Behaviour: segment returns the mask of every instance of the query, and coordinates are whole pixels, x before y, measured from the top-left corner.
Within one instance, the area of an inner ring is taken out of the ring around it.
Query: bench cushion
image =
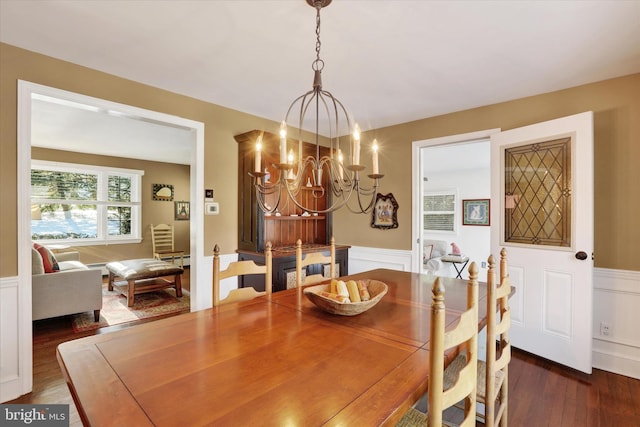
[[[175,264],[155,259],[141,259],[127,260],[107,263],[106,267],[109,272],[126,280],[136,280],[141,279],[174,275],[183,273],[183,269]]]

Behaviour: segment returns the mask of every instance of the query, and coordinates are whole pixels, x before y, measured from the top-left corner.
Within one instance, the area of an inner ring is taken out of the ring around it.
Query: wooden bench
[[[176,296],[182,297],[181,278],[184,269],[171,263],[155,259],[134,259],[107,263],[106,267],[109,272],[108,290],[113,291],[114,287],[127,297],[127,303],[129,307],[133,307],[135,294],[153,291],[170,287],[175,288]],[[119,277],[123,281],[116,281]]]

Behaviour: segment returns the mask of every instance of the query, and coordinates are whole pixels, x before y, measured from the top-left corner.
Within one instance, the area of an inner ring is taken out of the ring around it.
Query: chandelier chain
[[[316,59],[314,62],[312,67],[315,71],[322,70],[324,63],[320,58],[321,43],[320,36],[320,26],[321,24],[320,11],[322,7],[321,2],[316,2],[315,8],[316,8],[316,45],[315,49],[316,51]]]

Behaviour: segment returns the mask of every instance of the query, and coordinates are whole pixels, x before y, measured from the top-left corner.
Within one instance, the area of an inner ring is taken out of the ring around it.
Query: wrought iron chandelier
[[[366,168],[360,164],[360,131],[356,122],[352,128],[350,119],[343,104],[329,92],[322,88],[321,73],[325,63],[320,57],[320,10],[330,4],[332,0],[305,0],[308,4],[316,9],[316,58],[312,64],[314,75],[313,88],[294,100],[287,111],[285,118],[280,127],[280,162],[273,165],[277,173],[273,178],[263,168],[261,160],[262,134],[256,142],[255,161],[254,171],[249,173],[253,178],[258,204],[266,214],[276,213],[286,203],[292,202],[299,209],[310,214],[320,214],[332,212],[345,206],[354,213],[369,213],[373,207],[380,179],[385,175],[379,174],[378,155],[378,147],[375,138],[372,144],[372,173],[367,176],[373,180],[372,186],[368,188],[361,186],[360,175]],[[302,135],[305,122],[309,117],[314,120],[315,156],[304,156]],[[297,116],[298,142],[298,155],[296,160],[293,149],[287,150],[287,124],[290,114]],[[314,199],[327,197],[326,207],[321,209],[304,203],[298,195],[302,190],[311,192]],[[325,131],[329,141],[328,155],[321,156],[321,130]],[[345,159],[340,145],[341,135],[347,135],[349,154]],[[321,113],[326,115],[327,120],[321,129],[320,118]],[[356,207],[348,203],[354,194],[357,201]],[[323,175],[328,178],[323,181]]]

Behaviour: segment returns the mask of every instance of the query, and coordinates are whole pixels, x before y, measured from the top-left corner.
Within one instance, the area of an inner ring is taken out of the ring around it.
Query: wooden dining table
[[[384,269],[376,269],[343,278],[380,280],[388,285],[388,292],[374,307],[357,316],[342,316],[326,313],[310,302],[299,289],[290,289],[244,302],[202,310],[60,344],[57,350],[58,360],[84,424],[94,426],[270,426],[363,426],[394,425],[427,389],[431,289],[435,276]],[[466,307],[466,280],[444,278],[447,327],[453,327]],[[486,321],[485,305],[480,301],[479,327]],[[486,300],[486,287],[481,282],[479,297]]]

